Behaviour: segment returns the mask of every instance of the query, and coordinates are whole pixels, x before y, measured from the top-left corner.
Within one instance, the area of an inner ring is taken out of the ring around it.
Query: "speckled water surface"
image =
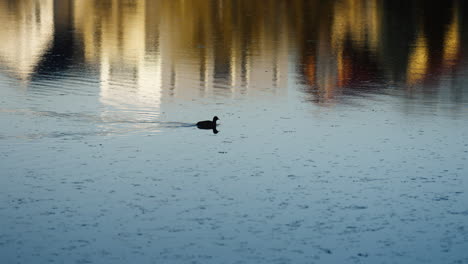
[[[444,263],[468,263],[468,6],[462,1],[341,0],[337,1],[233,1],[162,1],[0,0],[0,263]],[[217,134],[193,126],[197,121],[210,119],[216,114],[220,119]]]

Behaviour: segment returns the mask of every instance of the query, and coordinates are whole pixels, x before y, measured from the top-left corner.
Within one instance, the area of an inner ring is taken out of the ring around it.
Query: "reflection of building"
[[[135,104],[143,106],[158,106],[160,98],[160,78],[161,64],[157,57],[149,57],[146,52],[147,38],[148,39],[146,18],[145,14],[147,5],[146,1],[137,1],[133,2],[112,0],[114,1],[74,1],[74,21],[77,37],[82,40],[85,60],[89,63],[95,63],[99,65],[101,86],[101,98],[104,103],[116,105]]]
[[[426,86],[432,80],[457,68],[461,61],[466,12],[462,2],[442,1],[432,4],[412,4],[389,0],[289,1],[267,0],[263,1],[149,0],[134,1],[126,0],[21,0],[0,2],[0,22],[7,26],[0,27],[0,65],[23,80],[43,77],[43,73],[66,71],[74,64],[86,63],[86,69],[91,69],[100,78],[102,102],[116,106],[128,104],[153,107],[167,96],[192,98],[207,95],[235,96],[263,91],[282,93],[287,90],[289,74],[295,75],[297,69],[290,66],[298,64],[301,77],[307,84],[306,91],[326,101],[342,94],[352,94],[353,90],[380,89],[383,83],[404,83],[407,87]]]
[[[84,56],[88,63],[98,64],[101,72],[101,93],[103,102],[123,105],[128,103],[157,105],[163,96],[172,96],[192,98],[209,93],[219,93],[225,96],[251,92],[257,89],[266,89],[277,92],[285,91],[287,79],[289,38],[287,23],[278,23],[278,27],[272,28],[270,24],[276,20],[276,16],[268,16],[269,22],[258,18],[254,39],[250,39],[247,33],[252,25],[237,25],[241,17],[232,17],[231,8],[237,8],[234,2],[228,7],[219,10],[213,9],[212,3],[205,1],[131,1],[107,0],[109,1],[74,1],[74,23],[77,36],[83,44]],[[229,29],[239,27],[238,32]],[[276,7],[276,13],[280,13],[281,9]],[[238,12],[238,16],[242,16],[243,12]]]
[[[20,79],[25,80],[29,78],[49,47],[53,38],[54,28],[53,12],[54,12],[53,0],[49,0],[25,1],[19,0],[17,1],[0,1],[0,37],[0,63],[7,67],[10,71]]]

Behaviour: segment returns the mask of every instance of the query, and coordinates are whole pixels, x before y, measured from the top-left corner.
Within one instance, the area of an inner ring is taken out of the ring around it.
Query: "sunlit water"
[[[461,1],[405,3],[401,1],[202,1],[123,1],[33,0],[29,1],[0,1],[0,191],[0,263],[468,263],[468,56],[468,7]],[[194,123],[216,116],[220,117],[219,134],[197,129]]]

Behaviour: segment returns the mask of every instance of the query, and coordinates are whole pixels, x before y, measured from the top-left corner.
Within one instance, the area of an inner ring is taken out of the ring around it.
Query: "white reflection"
[[[82,39],[86,62],[98,64],[101,71],[101,99],[103,103],[120,107],[133,105],[133,107],[157,107],[164,95],[190,99],[216,94],[231,96],[262,90],[278,93],[286,91],[289,64],[288,51],[291,36],[286,23],[278,23],[278,27],[271,28],[272,21],[260,21],[254,39],[245,39],[245,35],[227,29],[234,29],[237,22],[231,16],[228,6],[218,18],[213,12],[212,5],[205,1],[186,2],[182,1],[140,1],[132,2],[115,0],[101,1],[74,1],[74,22],[77,36]],[[224,35],[217,35],[217,26],[226,29]],[[216,36],[222,38],[223,46],[216,42]]]
[[[85,58],[88,62],[99,64],[100,71],[101,89],[100,98],[103,103],[119,108],[136,107],[158,109],[160,104],[162,83],[161,76],[161,57],[157,52],[148,56],[146,51],[149,39],[146,20],[147,6],[146,1],[129,2],[114,0],[102,2],[106,5],[94,1],[74,1],[74,21],[77,32],[83,41]]]
[[[29,78],[47,50],[52,40],[54,32],[54,11],[53,0],[19,0],[14,2],[8,1],[0,1],[0,63],[6,66],[18,78],[25,81]]]

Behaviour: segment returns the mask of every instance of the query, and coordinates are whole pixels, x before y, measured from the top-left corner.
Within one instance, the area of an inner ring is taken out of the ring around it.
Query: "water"
[[[423,263],[468,263],[468,165],[468,72],[466,50],[468,46],[468,8],[463,1],[273,1],[79,1],[75,0],[11,1],[0,1],[0,125],[0,255],[3,263]],[[195,128],[194,123],[216,116],[220,117],[219,134]]]

